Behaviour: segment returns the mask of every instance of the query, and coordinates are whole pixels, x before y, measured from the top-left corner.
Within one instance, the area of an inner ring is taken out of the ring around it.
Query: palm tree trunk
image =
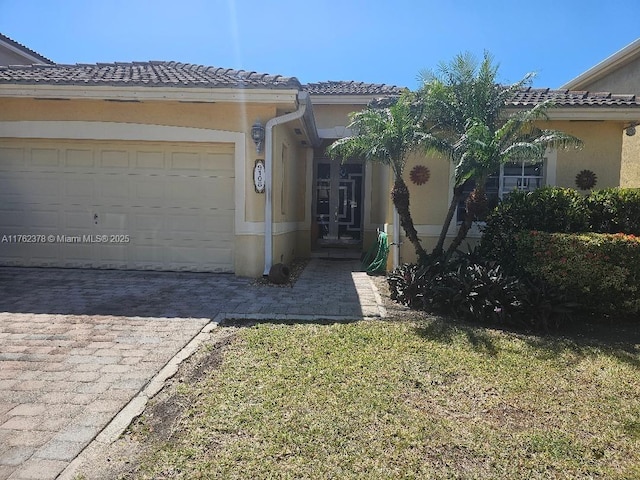
[[[457,234],[453,241],[450,245],[448,249],[446,254],[447,258],[451,257],[461,244],[466,237],[472,225],[473,221],[473,215],[467,212],[465,218],[463,222],[460,226],[458,230]]]
[[[401,177],[396,176],[393,189],[391,193],[393,203],[399,215],[400,224],[404,230],[407,237],[414,247],[419,263],[423,262],[427,255],[420,242],[410,213],[409,202],[409,191],[405,183]]]
[[[438,241],[432,252],[433,255],[440,255],[444,252],[443,248],[450,225],[453,219],[454,214],[462,196],[462,186],[454,187],[453,193],[453,197],[448,209],[448,211],[443,224]]]
[[[476,186],[469,196],[466,202],[466,211],[465,218],[459,229],[457,234],[452,243],[447,250],[446,256],[451,257],[461,244],[466,237],[475,218],[481,218],[486,213],[487,207],[487,198],[485,189],[486,177],[482,176],[476,180]]]

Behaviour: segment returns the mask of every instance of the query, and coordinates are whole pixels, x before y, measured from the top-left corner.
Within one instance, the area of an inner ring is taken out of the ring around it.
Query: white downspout
[[[299,92],[298,97],[298,110],[278,117],[271,118],[266,124],[265,129],[265,228],[265,266],[263,275],[268,275],[273,263],[273,220],[272,197],[272,176],[273,154],[273,127],[301,118],[305,114],[309,97],[308,92]]]
[[[394,245],[393,254],[393,267],[394,269],[398,268],[399,264],[400,240],[400,226],[399,215],[397,210],[394,205],[393,210],[393,247]]]

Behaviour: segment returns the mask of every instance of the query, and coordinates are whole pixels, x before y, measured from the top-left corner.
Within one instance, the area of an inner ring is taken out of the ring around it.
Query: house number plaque
[[[255,161],[253,177],[254,181],[254,185],[256,193],[263,193],[265,189],[265,169],[264,160],[259,159]]]

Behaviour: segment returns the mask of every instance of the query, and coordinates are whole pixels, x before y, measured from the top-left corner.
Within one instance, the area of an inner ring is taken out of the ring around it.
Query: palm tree
[[[485,188],[488,177],[498,171],[501,165],[511,161],[534,161],[542,159],[547,148],[565,148],[571,146],[578,146],[582,143],[577,138],[559,131],[538,129],[534,124],[535,121],[545,117],[544,112],[548,105],[540,104],[529,110],[518,112],[510,117],[495,131],[485,124],[474,119],[468,121],[466,130],[454,146],[453,157],[459,159],[455,169],[460,171],[461,178],[475,180],[474,188],[465,202],[466,214],[456,236],[447,251],[447,257],[454,253],[465,238],[474,220],[483,218],[489,208]]]
[[[397,98],[376,104],[371,104],[364,110],[351,114],[349,128],[356,133],[352,136],[340,139],[327,148],[328,154],[335,159],[361,158],[367,161],[376,162],[389,166],[394,176],[394,185],[390,195],[398,213],[401,225],[414,248],[418,258],[421,262],[427,255],[419,240],[410,212],[409,191],[403,179],[403,173],[409,153],[417,148],[426,136],[420,129],[418,125],[412,94],[407,91]]]
[[[534,122],[546,119],[546,111],[553,105],[549,102],[543,102],[528,110],[521,110],[509,115],[507,107],[514,94],[530,84],[534,74],[529,74],[514,84],[502,85],[497,82],[498,67],[489,53],[485,52],[480,64],[470,53],[458,54],[450,64],[442,63],[436,72],[421,72],[422,86],[417,93],[417,107],[420,111],[422,129],[425,134],[424,143],[428,148],[445,154],[454,163],[453,194],[438,241],[432,254],[442,254],[445,240],[457,207],[463,197],[463,188],[466,182],[475,181],[475,187],[465,203],[467,214],[453,242],[447,252],[448,256],[457,249],[466,236],[474,219],[481,215],[486,208],[485,184],[488,177],[498,171],[501,165],[512,160],[534,161],[542,158],[547,147],[564,147],[570,145],[580,145],[580,140],[558,131],[542,130],[535,127]]]

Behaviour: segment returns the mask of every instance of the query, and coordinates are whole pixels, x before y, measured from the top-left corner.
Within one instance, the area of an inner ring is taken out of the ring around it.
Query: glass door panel
[[[362,236],[362,203],[363,193],[362,189],[363,171],[363,164],[340,164],[336,162],[318,162],[316,167],[315,204],[315,219],[318,226],[318,240],[320,244],[343,244],[360,243]]]

